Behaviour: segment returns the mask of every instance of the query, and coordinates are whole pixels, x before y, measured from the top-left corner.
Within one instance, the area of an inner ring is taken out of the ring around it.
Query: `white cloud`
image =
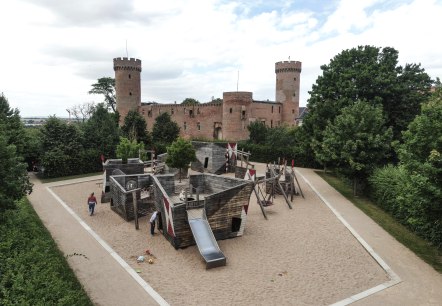
[[[100,97],[87,94],[91,84],[102,76],[113,76],[112,58],[126,55],[126,40],[128,55],[142,60],[142,100],[168,103],[192,97],[204,102],[222,96],[222,91],[236,91],[239,70],[239,90],[252,91],[256,100],[274,99],[274,63],[289,58],[304,62],[301,77],[301,104],[305,106],[311,86],[321,72],[320,67],[343,50],[361,45],[390,46],[399,51],[400,64],[420,62],[432,78],[442,75],[441,47],[437,45],[436,34],[442,23],[442,4],[435,0],[386,1],[368,0],[358,1],[342,0],[331,9],[330,3],[315,6],[315,11],[299,2],[289,1],[201,1],[193,0],[152,2],[141,0],[71,1],[41,0],[25,1],[8,1],[0,11],[0,27],[2,31],[2,47],[0,51],[0,89],[9,100],[11,106],[19,108],[23,116],[54,114],[67,117],[66,108],[84,102],[99,101]]]

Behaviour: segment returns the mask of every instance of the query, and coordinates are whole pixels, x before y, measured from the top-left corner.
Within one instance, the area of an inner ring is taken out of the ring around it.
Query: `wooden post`
[[[135,229],[137,230],[139,229],[138,216],[138,211],[136,195],[136,190],[134,190],[132,191],[133,201],[134,215],[135,225]]]

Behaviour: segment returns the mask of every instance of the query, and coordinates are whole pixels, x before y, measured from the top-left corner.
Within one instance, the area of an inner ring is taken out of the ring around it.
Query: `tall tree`
[[[167,155],[166,164],[170,167],[179,169],[179,180],[181,183],[182,169],[188,167],[189,163],[196,160],[196,153],[190,141],[186,141],[186,140],[182,138],[178,138],[177,140],[173,142],[170,146],[167,147]]]
[[[180,129],[177,123],[171,120],[170,113],[164,112],[157,117],[153,126],[152,137],[153,142],[156,144],[160,143],[161,144],[169,145],[178,138]]]
[[[121,128],[124,136],[129,139],[144,143],[146,145],[150,145],[152,141],[150,133],[147,130],[147,125],[145,120],[139,112],[132,110],[128,112],[128,113],[124,120],[124,124]]]
[[[21,156],[24,154],[24,149],[26,145],[25,133],[25,129],[20,117],[19,110],[10,108],[9,103],[6,97],[1,92],[0,97],[0,123],[4,128],[4,132],[7,137],[6,139],[8,144],[13,144],[16,148],[16,153]]]
[[[115,83],[115,79],[110,77],[102,77],[97,80],[97,83],[92,84],[92,89],[87,93],[92,94],[97,94],[104,95],[104,101],[108,108],[108,109],[112,109],[115,113],[116,109],[116,104]]]
[[[55,117],[50,117],[42,128],[42,149],[44,153],[41,158],[41,164],[44,169],[44,175],[51,177],[63,176],[81,173],[82,171],[82,161],[81,154],[83,150],[81,134],[77,126],[77,125],[68,124]]]
[[[357,102],[342,109],[341,113],[331,122],[327,126],[324,133],[324,138],[321,146],[322,150],[317,153],[323,161],[334,163],[342,171],[352,178],[354,183],[354,193],[356,194],[358,180],[365,180],[377,165],[386,158],[386,155],[390,149],[390,145],[392,138],[392,132],[391,128],[385,128],[383,115],[381,106],[372,106],[364,101],[357,101]]]
[[[319,152],[325,127],[337,117],[343,108],[352,104],[359,100],[363,100],[373,105],[382,105],[386,118],[386,126],[392,126],[394,139],[400,140],[401,134],[408,124],[420,111],[419,105],[428,98],[432,81],[420,66],[415,64],[407,64],[404,68],[398,65],[398,51],[390,47],[382,48],[370,46],[358,46],[360,47],[342,51],[332,59],[328,65],[321,66],[322,75],[318,77],[310,92],[311,96],[308,101],[309,113],[302,124],[312,138],[312,142],[315,152]]]
[[[32,191],[32,185],[29,181],[29,178],[26,170],[27,166],[23,161],[24,150],[26,145],[24,128],[20,120],[19,111],[16,109],[11,109],[6,98],[2,93],[0,96],[0,212],[11,208],[15,207],[15,201]]]
[[[118,125],[113,118],[113,114],[108,112],[107,108],[100,102],[95,108],[90,118],[81,128],[83,132],[83,145],[85,149],[92,149],[96,151],[97,159],[102,153],[106,159],[115,157],[115,153],[116,147],[119,142],[119,130]]]

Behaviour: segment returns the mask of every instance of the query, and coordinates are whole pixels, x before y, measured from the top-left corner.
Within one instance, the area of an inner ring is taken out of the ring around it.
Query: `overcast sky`
[[[128,55],[142,60],[142,102],[179,103],[188,97],[207,102],[213,98],[221,98],[224,91],[236,91],[239,73],[239,91],[252,91],[255,100],[275,100],[275,62],[291,59],[302,62],[300,105],[305,106],[309,97],[308,91],[321,73],[320,67],[343,50],[363,45],[372,45],[378,47],[392,47],[399,51],[399,64],[419,63],[433,79],[442,76],[442,45],[438,39],[442,25],[442,1],[430,0],[401,1],[391,0],[352,0],[330,1],[306,0],[297,1],[271,0],[230,1],[204,0],[158,1],[134,0],[13,0],[2,3],[0,11],[0,90],[8,99],[11,107],[19,109],[22,117],[54,115],[67,118],[66,108],[87,102],[102,102],[102,96],[86,94],[99,77],[114,77],[112,58]]]

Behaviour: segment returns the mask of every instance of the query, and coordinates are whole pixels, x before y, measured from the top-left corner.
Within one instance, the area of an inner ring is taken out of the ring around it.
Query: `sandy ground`
[[[149,236],[148,217],[140,218],[140,230],[135,230],[134,222],[127,222],[111,210],[108,203],[97,204],[95,216],[88,216],[86,200],[90,192],[102,193],[97,181],[88,182],[56,187],[52,188],[66,203],[131,266],[167,301],[172,305],[288,305],[325,305],[336,302],[385,282],[389,279],[386,274],[376,262],[306,184],[298,177],[306,199],[294,197],[293,209],[289,209],[282,196],[277,197],[274,205],[266,208],[268,220],[264,219],[253,192],[244,236],[217,242],[227,258],[227,266],[207,270],[196,246],[175,250],[161,234],[157,233],[154,237]],[[137,263],[136,258],[140,255],[144,255],[147,248],[155,255],[154,264]],[[264,174],[264,165],[257,165],[258,175]]]

